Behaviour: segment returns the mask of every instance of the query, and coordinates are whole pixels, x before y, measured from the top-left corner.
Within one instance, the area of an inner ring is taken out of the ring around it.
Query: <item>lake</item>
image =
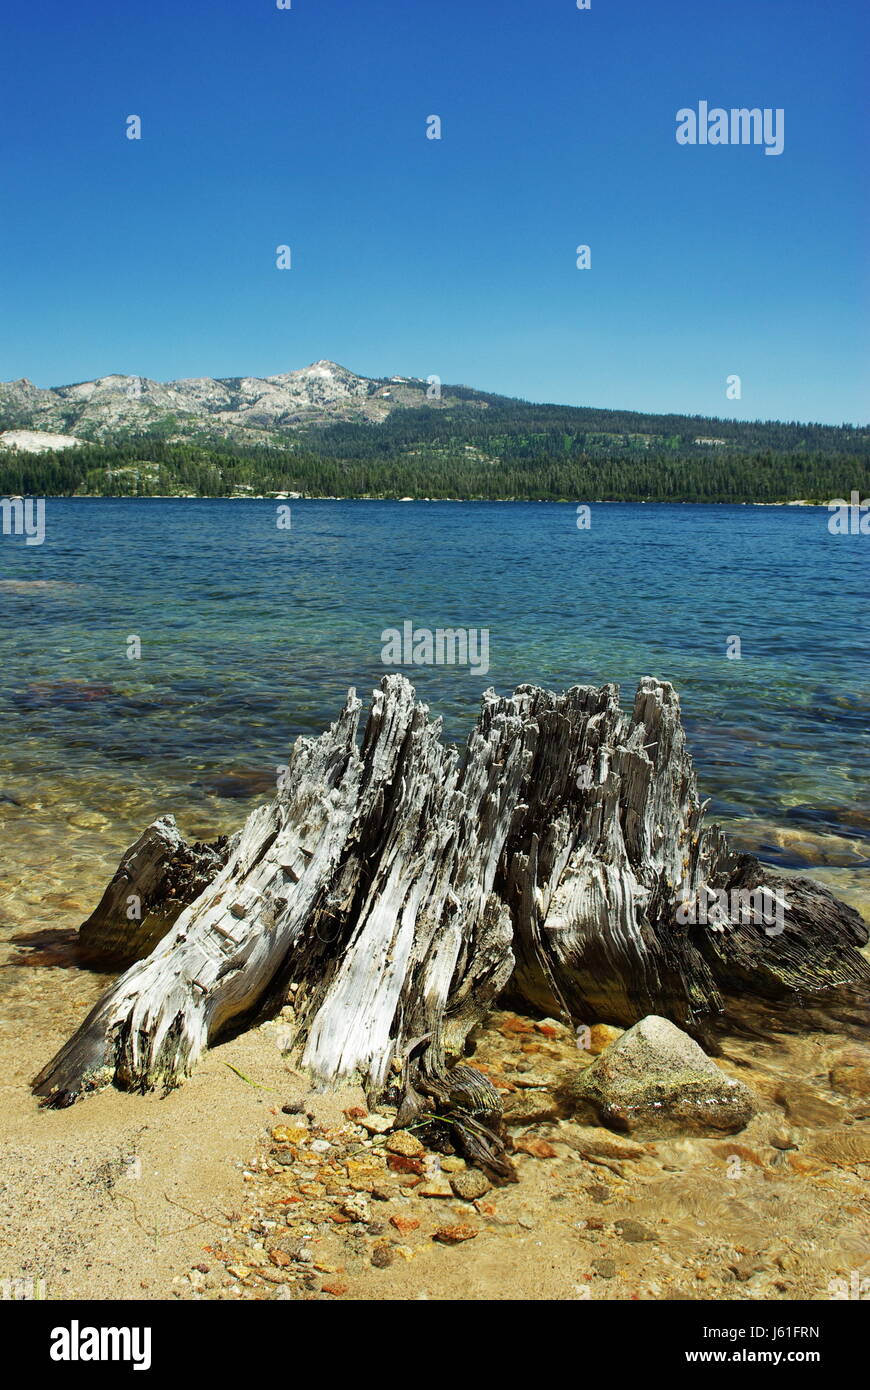
[[[589,529],[578,529],[576,508],[569,504],[324,501],[291,501],[290,525],[280,528],[274,500],[47,499],[45,544],[0,535],[0,695],[4,734],[0,757],[0,921],[7,927],[77,925],[127,846],[154,816],[173,811],[187,836],[205,838],[239,825],[250,807],[269,795],[295,735],[320,731],[336,716],[350,684],[365,698],[385,672],[382,636],[387,628],[466,628],[488,633],[488,671],[438,664],[403,667],[452,740],[465,741],[486,687],[619,682],[626,702],[645,673],[676,684],[702,793],[739,844],[782,866],[808,868],[856,905],[863,898],[868,849],[867,538],[829,534],[825,509],[796,507],[594,504]]]

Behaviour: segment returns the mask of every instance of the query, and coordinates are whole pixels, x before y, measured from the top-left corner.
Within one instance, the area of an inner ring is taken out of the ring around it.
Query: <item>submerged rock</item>
[[[562,1096],[577,1118],[596,1120],[614,1129],[653,1137],[681,1133],[734,1132],[743,1128],[756,1110],[753,1094],[743,1083],[726,1075],[690,1037],[665,1018],[650,1015],[629,1029],[590,1066],[563,1086]]]

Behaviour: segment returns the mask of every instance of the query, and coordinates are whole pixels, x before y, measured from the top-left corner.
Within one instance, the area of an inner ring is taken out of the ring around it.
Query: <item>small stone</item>
[[[440,1228],[434,1233],[432,1238],[440,1243],[450,1245],[456,1245],[475,1238],[479,1233],[477,1229],[466,1224],[457,1224]]]
[[[469,1169],[464,1172],[452,1174],[449,1181],[455,1195],[465,1201],[475,1201],[491,1190],[491,1184],[481,1171],[474,1169]]]
[[[341,1213],[353,1221],[367,1223],[372,1219],[368,1203],[362,1195],[357,1195],[345,1199],[341,1204],[340,1209]]]
[[[383,1241],[374,1246],[370,1257],[372,1265],[376,1268],[387,1268],[393,1263],[394,1257],[394,1249],[388,1241]]]
[[[514,1141],[514,1149],[540,1159],[553,1158],[557,1157],[557,1150],[547,1141],[531,1134],[519,1138]]]
[[[506,1123],[510,1125],[528,1125],[556,1120],[562,1112],[560,1103],[552,1093],[544,1090],[524,1089],[510,1096],[503,1105],[503,1114]]]
[[[599,1258],[592,1261],[592,1267],[601,1278],[609,1280],[616,1276],[616,1264],[612,1259],[604,1258]]]
[[[381,1201],[390,1201],[396,1195],[393,1189],[384,1184],[375,1184],[371,1190],[370,1195],[374,1200]]]
[[[385,1133],[392,1128],[393,1120],[383,1115],[375,1113],[370,1113],[359,1118],[359,1124],[370,1133],[375,1134],[380,1134]]]
[[[360,1160],[348,1158],[345,1165],[350,1185],[356,1190],[370,1191],[375,1182],[383,1179],[384,1173],[382,1165],[374,1159]]]
[[[780,1128],[775,1130],[770,1134],[769,1139],[771,1146],[783,1151],[791,1149],[795,1149],[799,1147],[796,1137],[793,1132],[785,1128]]]
[[[420,1220],[405,1217],[400,1215],[395,1215],[390,1218],[390,1222],[401,1235],[406,1235],[420,1227]]]
[[[407,1157],[401,1154],[390,1153],[387,1158],[387,1163],[390,1170],[401,1173],[414,1174],[421,1177],[425,1173],[424,1165],[421,1159]]]
[[[842,1122],[846,1117],[846,1110],[825,1100],[809,1087],[798,1082],[791,1082],[777,1087],[774,1093],[774,1098],[778,1104],[782,1105],[790,1122],[802,1128],[823,1128]]]
[[[587,1050],[594,1056],[598,1056],[609,1046],[624,1034],[622,1029],[605,1024],[594,1024],[590,1030],[589,1046]]]
[[[108,818],[99,812],[87,811],[73,813],[68,818],[68,823],[76,828],[89,829],[100,829],[109,824]]]
[[[427,1198],[440,1198],[453,1196],[453,1190],[447,1178],[440,1174],[431,1176],[417,1187],[417,1194]]]
[[[554,1020],[546,1019],[537,1021],[534,1026],[536,1032],[545,1037],[552,1039],[556,1038],[559,1034],[560,1025]]]
[[[508,1037],[518,1034],[532,1034],[534,1031],[534,1024],[529,1020],[520,1018],[515,1015],[509,1017],[499,1025],[498,1031],[503,1035]]]
[[[348,1284],[342,1281],[338,1281],[324,1282],[321,1287],[323,1291],[335,1297],[342,1297],[348,1290]]]
[[[449,1173],[455,1173],[464,1171],[467,1165],[464,1159],[455,1155],[450,1155],[441,1157],[441,1171]]]
[[[297,1125],[293,1126],[280,1125],[274,1127],[271,1132],[271,1138],[275,1143],[288,1144],[298,1144],[308,1138],[308,1128]]]
[[[617,1135],[602,1127],[591,1126],[587,1127],[570,1124],[563,1124],[554,1136],[557,1142],[563,1142],[582,1157],[597,1157],[618,1160],[630,1160],[641,1159],[646,1156],[647,1151],[644,1146],[630,1139]]]
[[[616,1229],[619,1236],[628,1243],[654,1242],[658,1240],[657,1234],[642,1223],[629,1219],[616,1222]]]
[[[406,1130],[399,1130],[389,1136],[386,1142],[386,1149],[390,1154],[413,1158],[417,1158],[425,1153],[425,1147],[418,1138]]]
[[[746,1256],[736,1261],[729,1263],[728,1267],[740,1282],[746,1282],[756,1273],[764,1271],[767,1267],[763,1260],[755,1256]]]

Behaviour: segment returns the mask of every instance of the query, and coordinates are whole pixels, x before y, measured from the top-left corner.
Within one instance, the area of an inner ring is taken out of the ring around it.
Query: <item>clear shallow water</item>
[[[410,619],[416,626],[489,628],[491,669],[483,676],[458,667],[415,667],[406,671],[454,740],[464,741],[488,685],[504,692],[527,680],[552,686],[617,681],[629,701],[638,677],[652,673],[677,685],[703,794],[744,843],[775,862],[860,870],[870,852],[867,771],[867,538],[831,536],[820,509],[597,504],[589,531],[577,530],[574,506],[554,504],[294,502],[292,530],[278,530],[274,501],[48,499],[44,545],[0,536],[0,705],[4,734],[0,756],[0,903],[14,922],[74,918],[151,817],[173,810],[188,835],[211,835],[240,824],[250,799],[266,796],[296,734],[319,731],[334,718],[351,684],[365,697],[382,676],[381,631]],[[727,660],[726,639],[740,636],[743,659]],[[141,638],[142,659],[127,659],[128,635]]]

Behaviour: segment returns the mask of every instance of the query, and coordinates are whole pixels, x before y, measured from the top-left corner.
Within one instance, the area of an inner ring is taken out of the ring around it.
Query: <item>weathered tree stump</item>
[[[171,1087],[189,1073],[203,1049],[265,1007],[280,1008],[292,983],[297,1025],[294,1050],[316,1086],[359,1079],[373,1098],[390,1090],[403,1124],[424,1110],[448,1113],[467,1155],[504,1179],[511,1173],[500,1146],[497,1093],[481,1074],[459,1065],[467,1036],[507,986],[538,1009],[581,1024],[599,1019],[627,1025],[652,1012],[685,1025],[722,1009],[722,990],[772,997],[870,982],[870,970],[856,948],[868,939],[859,915],[808,880],[781,878],[748,856],[733,856],[717,827],[705,827],[674,689],[664,681],[641,680],[631,714],[621,710],[616,686],[578,687],[559,695],[526,685],[504,699],[489,691],[463,757],[441,741],[441,729],[403,676],[391,675],[374,694],[361,746],[356,743],[361,704],[352,690],[337,722],[318,739],[298,738],[280,791],[228,842],[185,848],[170,817],[154,823],[125,856],[97,911],[82,930],[92,958],[104,943],[117,959],[131,930],[129,951],[139,952],[143,934],[122,915],[126,899],[140,887],[154,923],[171,903],[186,903],[159,943],[121,976],[33,1084],[46,1103],[62,1106],[111,1081],[125,1088]],[[782,910],[775,928],[761,911],[746,911],[745,899],[765,887]],[[724,899],[740,908],[709,917],[704,904]]]
[[[155,820],[125,854],[96,909],[79,930],[79,951],[83,960],[106,969],[123,969],[148,954],[166,934],[184,907],[196,899],[227,860],[229,853],[227,837],[222,837],[210,844],[187,845],[170,814]]]

